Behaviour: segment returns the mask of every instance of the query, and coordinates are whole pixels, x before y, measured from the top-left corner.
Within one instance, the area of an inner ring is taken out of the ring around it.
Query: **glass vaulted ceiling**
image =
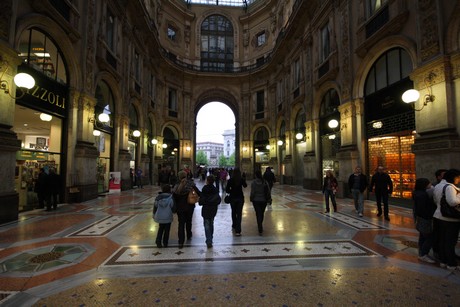
[[[231,6],[240,6],[245,7],[258,0],[186,0],[186,3],[191,4],[199,4],[210,5]]]

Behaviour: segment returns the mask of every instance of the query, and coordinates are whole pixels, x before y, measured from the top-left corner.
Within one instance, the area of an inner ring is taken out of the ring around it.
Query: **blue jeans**
[[[203,221],[205,232],[206,240],[206,244],[212,244],[213,240],[214,222],[214,218],[209,218],[211,219],[205,218]]]
[[[326,209],[329,213],[330,209],[329,202],[329,198],[330,198],[333,205],[334,211],[337,211],[337,207],[335,197],[335,195],[333,191],[328,189],[325,189],[324,193],[325,197]]]
[[[351,190],[354,201],[355,208],[358,212],[359,213],[363,214],[364,206],[364,202],[363,204],[364,198],[363,192],[362,194],[359,190],[360,189],[353,189]]]

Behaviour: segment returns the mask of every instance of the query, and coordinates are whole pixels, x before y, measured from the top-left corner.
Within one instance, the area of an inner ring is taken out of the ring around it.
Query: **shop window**
[[[411,198],[415,185],[415,181],[416,177],[415,172],[415,156],[411,151],[411,147],[414,143],[414,137],[412,133],[408,135],[390,135],[372,138],[368,140],[369,160],[369,164],[370,176],[374,173],[378,166],[384,166],[391,178],[393,183],[393,192],[392,197],[403,198]]]

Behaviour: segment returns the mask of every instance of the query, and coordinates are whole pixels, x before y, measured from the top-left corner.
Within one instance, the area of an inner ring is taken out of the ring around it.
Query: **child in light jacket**
[[[173,222],[173,214],[175,211],[175,206],[173,198],[171,192],[171,188],[169,184],[164,184],[162,187],[162,191],[156,198],[154,204],[153,217],[155,222],[159,223],[159,226],[156,239],[156,244],[159,248],[168,246],[169,236],[172,220]]]

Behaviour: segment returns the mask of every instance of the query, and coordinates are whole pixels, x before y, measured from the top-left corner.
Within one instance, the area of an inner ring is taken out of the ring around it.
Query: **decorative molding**
[[[439,29],[438,24],[438,18],[437,1],[431,0],[418,0],[419,7],[418,22],[420,29],[420,51],[421,61],[424,62],[437,55],[440,53]]]

